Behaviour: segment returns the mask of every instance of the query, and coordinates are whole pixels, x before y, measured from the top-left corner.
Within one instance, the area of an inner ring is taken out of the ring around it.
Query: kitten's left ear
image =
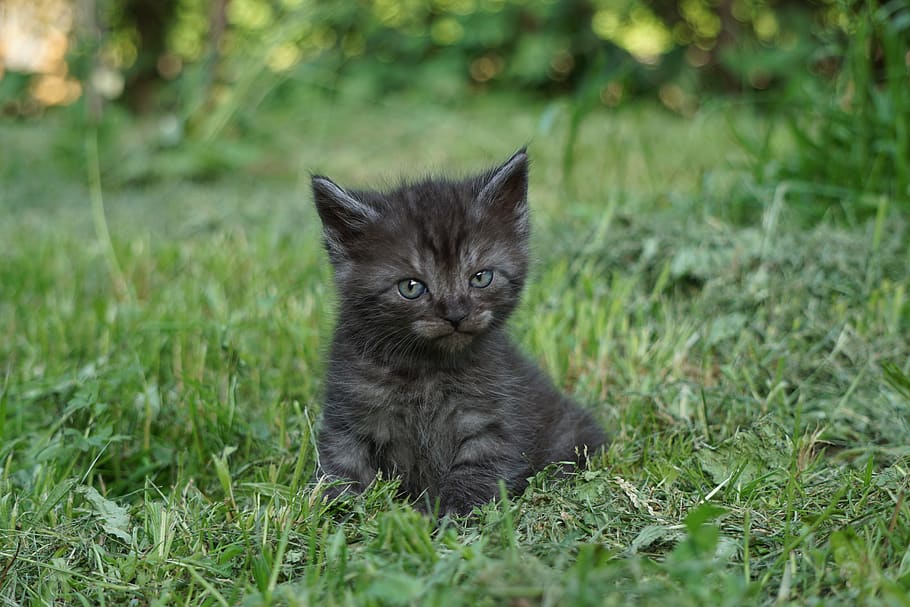
[[[343,255],[344,250],[357,238],[365,227],[379,219],[379,212],[326,177],[314,175],[312,179],[314,202],[323,224],[326,247],[332,257]]]
[[[487,176],[477,197],[477,201],[488,208],[512,213],[517,218],[525,218],[527,210],[528,173],[528,155],[524,146],[501,166],[495,169]]]

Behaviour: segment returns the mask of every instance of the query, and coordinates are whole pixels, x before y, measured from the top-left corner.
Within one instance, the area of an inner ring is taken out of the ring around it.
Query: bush
[[[842,14],[849,17],[825,39],[824,52],[815,63],[819,71],[834,70],[836,77],[806,81],[797,93],[796,102],[785,111],[787,128],[793,139],[793,151],[767,176],[775,183],[786,179],[791,200],[812,216],[833,212],[852,221],[872,214],[888,198],[905,210],[910,210],[910,8],[904,0],[891,0],[880,5],[873,0],[843,0]]]

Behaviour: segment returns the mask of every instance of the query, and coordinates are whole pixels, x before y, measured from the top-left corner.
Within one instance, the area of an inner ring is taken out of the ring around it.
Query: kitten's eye
[[[473,275],[470,280],[470,286],[478,288],[485,288],[491,284],[493,277],[493,270],[482,270]]]
[[[419,281],[411,279],[400,280],[397,285],[400,295],[405,298],[411,300],[419,298],[427,289],[425,285]]]

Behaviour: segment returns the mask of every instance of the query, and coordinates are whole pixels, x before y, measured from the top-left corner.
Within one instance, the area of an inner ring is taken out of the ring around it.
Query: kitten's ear
[[[323,224],[327,247],[333,255],[343,253],[346,244],[362,232],[363,228],[379,219],[378,211],[345,190],[326,177],[315,175],[311,178],[315,205]]]
[[[485,180],[477,197],[477,202],[491,210],[508,212],[518,219],[525,219],[527,215],[528,167],[528,156],[525,146],[514,154],[508,161],[485,176]]]

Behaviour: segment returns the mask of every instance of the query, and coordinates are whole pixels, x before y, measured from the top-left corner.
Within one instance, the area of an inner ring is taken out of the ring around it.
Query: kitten
[[[528,156],[523,148],[500,167],[465,180],[427,179],[386,192],[346,190],[322,176],[313,176],[312,185],[339,296],[339,309],[328,368],[322,426],[318,442],[321,474],[329,479],[347,479],[355,490],[363,490],[380,471],[384,478],[400,476],[402,493],[415,499],[424,495],[437,502],[442,513],[464,514],[497,496],[500,478],[511,493],[523,490],[529,477],[553,461],[579,462],[604,444],[605,436],[592,417],[564,395],[510,342],[504,323],[518,303],[528,270],[529,213],[527,204]]]

